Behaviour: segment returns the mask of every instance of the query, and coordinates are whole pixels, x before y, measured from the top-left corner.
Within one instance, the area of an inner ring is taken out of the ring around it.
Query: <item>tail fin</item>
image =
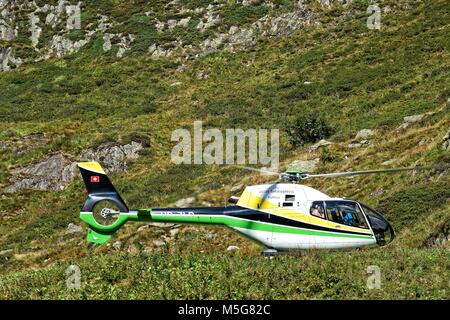
[[[99,163],[95,162],[77,163],[88,192],[88,197],[84,204],[80,214],[80,218],[89,225],[87,240],[94,243],[101,244],[109,240],[118,229],[129,219],[135,216],[128,208],[123,200],[114,187]],[[104,208],[96,209],[96,204],[102,202],[99,207],[103,206],[104,200],[108,200],[108,202],[113,202],[119,211],[112,210],[108,207]],[[104,224],[95,219],[98,210],[101,217],[107,219],[111,215],[117,217],[109,224]]]
[[[85,184],[88,193],[88,197],[82,209],[83,212],[92,212],[93,208],[98,201],[107,200],[113,201],[119,208],[121,212],[130,212],[124,201],[116,190],[103,169],[98,162],[83,162],[78,164],[78,166]]]

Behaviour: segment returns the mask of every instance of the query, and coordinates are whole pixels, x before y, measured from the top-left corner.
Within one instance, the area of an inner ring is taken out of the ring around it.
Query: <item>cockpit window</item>
[[[336,223],[342,224],[354,227],[363,228],[367,229],[368,227],[363,215],[357,203],[348,201],[326,201],[326,213],[328,220],[332,221]]]
[[[311,204],[310,213],[311,215],[317,217],[324,219],[326,218],[325,215],[325,211],[323,201],[315,201]]]
[[[362,207],[364,211],[367,216],[373,216],[380,217],[380,214],[366,205],[360,203],[360,204]]]

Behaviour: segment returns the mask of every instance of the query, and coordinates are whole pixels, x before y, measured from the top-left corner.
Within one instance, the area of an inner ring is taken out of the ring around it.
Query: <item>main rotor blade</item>
[[[238,165],[233,165],[236,167],[248,170],[253,171],[259,172],[268,175],[274,175],[279,176],[282,174],[280,173],[264,169],[262,169],[250,167]]]
[[[368,170],[358,171],[342,172],[322,174],[306,174],[302,175],[302,179],[312,178],[319,177],[341,177],[359,175],[369,174],[384,173],[392,173],[405,171],[426,170],[441,168],[444,168],[441,166],[415,166],[417,167],[401,168],[392,168],[386,169]]]

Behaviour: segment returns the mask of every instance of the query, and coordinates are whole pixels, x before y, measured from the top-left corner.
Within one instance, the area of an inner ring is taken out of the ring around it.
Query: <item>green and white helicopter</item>
[[[431,169],[436,167],[419,167],[345,172],[321,174],[310,174],[295,170],[290,170],[280,173],[252,168],[248,169],[279,176],[286,183],[274,183],[246,187],[241,196],[229,198],[232,205],[217,207],[129,209],[98,162],[94,162],[77,163],[89,194],[81,210],[80,217],[89,227],[87,238],[89,242],[101,244],[109,240],[122,225],[129,221],[142,221],[223,225],[266,247],[264,253],[270,255],[282,251],[323,248],[334,249],[385,245],[395,238],[395,233],[390,223],[380,214],[368,206],[360,202],[343,198],[333,198],[313,188],[297,183],[308,178],[324,178]]]

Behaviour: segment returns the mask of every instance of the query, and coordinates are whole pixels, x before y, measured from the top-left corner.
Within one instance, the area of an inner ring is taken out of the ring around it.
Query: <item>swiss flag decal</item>
[[[99,183],[100,181],[100,176],[91,176],[90,178],[90,182],[93,183]]]

